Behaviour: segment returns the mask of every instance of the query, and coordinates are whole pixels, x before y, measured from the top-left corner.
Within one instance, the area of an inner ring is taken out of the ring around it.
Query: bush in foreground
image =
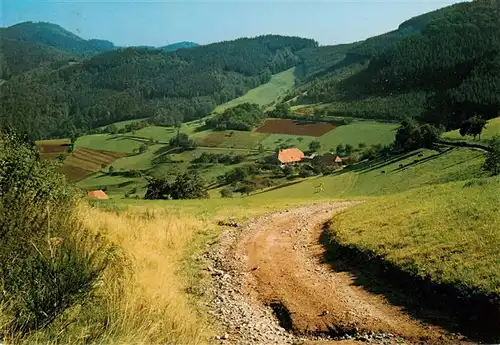
[[[74,212],[78,199],[76,193],[68,184],[62,175],[58,174],[53,163],[41,160],[36,150],[21,141],[15,134],[0,134],[0,242],[2,250],[0,252],[0,315],[4,321],[0,326],[0,338],[21,337],[30,332],[45,329],[69,308],[78,303],[83,303],[91,298],[94,285],[107,265],[110,248],[98,238],[85,233]]]

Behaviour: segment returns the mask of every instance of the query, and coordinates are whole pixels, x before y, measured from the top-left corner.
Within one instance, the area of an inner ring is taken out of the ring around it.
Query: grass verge
[[[434,295],[432,302],[446,304],[457,312],[462,328],[487,340],[499,340],[500,333],[496,326],[500,320],[500,250],[498,246],[500,242],[500,202],[499,198],[500,178],[496,177],[457,182],[420,188],[397,194],[370,199],[365,203],[347,210],[333,219],[329,232],[330,239],[343,247],[356,251],[365,265],[374,260],[381,260],[388,268],[404,273],[398,277],[405,277],[407,288],[417,287],[416,294]]]
[[[117,212],[107,212],[94,208],[83,208],[81,215],[87,228],[101,233],[120,248],[127,261],[127,269],[122,278],[123,290],[117,291],[114,279],[121,274],[122,267],[113,267],[105,277],[98,291],[105,301],[109,315],[106,333],[102,337],[105,342],[121,344],[205,344],[210,334],[208,327],[208,321],[197,311],[201,310],[184,290],[189,286],[195,286],[194,281],[199,280],[199,271],[191,270],[182,271],[184,260],[191,250],[191,245],[194,238],[199,237],[204,228],[204,223],[176,212],[170,212],[157,208],[139,208]]]

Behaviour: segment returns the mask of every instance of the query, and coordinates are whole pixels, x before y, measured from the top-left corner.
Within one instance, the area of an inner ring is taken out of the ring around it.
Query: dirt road
[[[324,248],[318,242],[324,224],[335,213],[353,205],[345,202],[313,205],[267,215],[254,220],[242,227],[225,231],[220,242],[208,255],[213,264],[208,269],[214,278],[212,313],[225,328],[219,337],[221,342],[233,344],[292,344],[297,343],[320,344],[356,344],[360,342],[383,344],[449,344],[466,343],[460,335],[450,334],[436,326],[426,325],[408,315],[400,308],[391,304],[381,295],[373,294],[354,284],[354,277],[348,273],[337,271],[323,261]]]

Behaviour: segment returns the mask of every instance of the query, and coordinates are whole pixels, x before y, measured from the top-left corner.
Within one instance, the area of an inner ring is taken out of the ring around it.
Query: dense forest
[[[305,79],[313,77],[318,77],[320,73],[327,73],[330,67],[335,66],[338,68],[337,64],[345,60],[348,52],[358,44],[354,43],[352,44],[345,44],[330,46],[325,46],[303,49],[298,54],[300,58],[300,63],[296,70],[296,76],[301,79]]]
[[[330,72],[298,88],[299,102],[326,102],[352,116],[370,117],[399,118],[407,116],[407,112],[393,113],[388,116],[386,111],[380,111],[378,104],[393,102],[395,110],[406,106],[413,111],[413,116],[450,128],[456,128],[465,120],[477,114],[486,118],[497,116],[500,106],[500,15],[498,5],[492,1],[477,1],[469,3],[462,3],[412,19],[402,24],[398,30],[393,32],[370,39],[356,46],[346,53],[346,58],[330,68]],[[370,58],[365,61],[353,60],[353,54]],[[369,102],[364,99],[386,100],[378,102]],[[344,105],[350,104],[351,112]]]
[[[72,61],[76,58],[72,54],[61,51],[49,46],[35,43],[31,43],[19,41],[4,37],[0,33],[0,79],[7,80],[14,76],[27,72],[36,68],[52,68],[59,62],[67,62]]]
[[[15,76],[1,86],[1,103],[4,110],[0,116],[0,123],[18,128],[33,138],[43,138],[73,136],[96,127],[127,119],[153,118],[156,123],[168,125],[207,116],[217,105],[242,95],[248,90],[270,80],[272,74],[280,72],[296,65],[300,59],[296,53],[303,49],[318,46],[315,41],[303,38],[269,35],[255,38],[246,38],[180,50],[170,53],[158,50],[131,48],[113,50],[81,61],[71,62],[57,68]]]
[[[449,6],[441,9],[412,18],[402,23],[396,30],[380,35],[369,38],[363,41],[359,42],[329,46],[324,46],[306,49],[298,54],[301,58],[301,63],[297,69],[297,77],[307,80],[313,75],[317,77],[333,72],[343,67],[358,63],[362,63],[379,56],[390,49],[395,44],[409,36],[418,33],[422,30],[431,22],[445,16],[450,9]],[[314,74],[321,72],[320,76]]]

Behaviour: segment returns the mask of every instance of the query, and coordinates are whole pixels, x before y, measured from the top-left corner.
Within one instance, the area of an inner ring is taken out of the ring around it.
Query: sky
[[[105,1],[91,0],[78,1],[74,0],[0,0],[0,26],[4,27],[26,21],[39,21],[55,23],[86,39],[96,38],[109,40],[119,46],[145,45],[161,46],[181,41],[192,41],[200,44],[204,44],[243,37],[251,37],[263,34],[278,34],[313,38],[322,45],[347,43],[365,39],[372,36],[396,29],[400,23],[414,16],[459,2],[451,0],[406,0],[322,1],[243,1],[239,0],[225,1],[210,1],[112,0]]]

